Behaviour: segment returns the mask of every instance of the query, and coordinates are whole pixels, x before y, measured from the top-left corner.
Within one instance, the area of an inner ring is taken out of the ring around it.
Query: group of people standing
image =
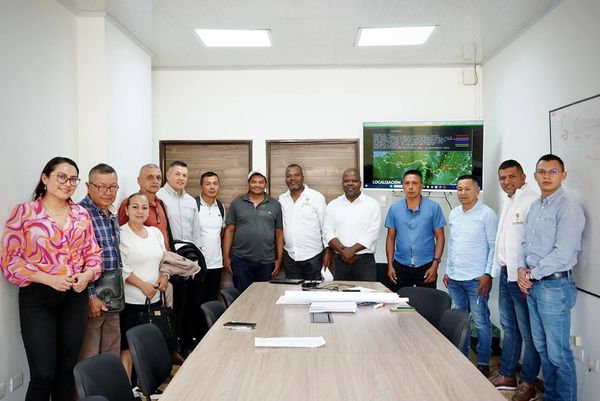
[[[528,184],[522,166],[516,160],[506,160],[498,167],[498,180],[505,195],[499,219],[493,210],[478,200],[480,189],[476,178],[468,174],[457,179],[457,195],[460,205],[452,209],[448,216],[449,234],[444,282],[452,301],[452,307],[470,312],[477,334],[477,367],[488,378],[491,352],[492,332],[488,302],[493,278],[499,277],[499,298],[500,322],[504,333],[500,369],[489,379],[498,390],[515,390],[512,401],[530,401],[536,398],[536,381],[541,367],[544,379],[544,400],[576,400],[576,372],[570,344],[570,315],[577,293],[572,273],[581,249],[585,218],[581,203],[561,187],[567,176],[563,161],[556,155],[546,154],[537,161],[534,175],[540,194]],[[420,195],[423,187],[421,172],[412,170],[403,175],[403,188],[406,198],[393,204],[389,209],[385,224],[388,230],[386,245],[388,265],[388,278],[395,288],[417,285],[435,288],[445,239],[443,226],[447,225],[439,205]],[[518,381],[516,375],[524,344],[523,358]],[[467,355],[470,335],[462,351]]]
[[[78,205],[70,199],[81,179],[75,161],[58,156],[49,161],[42,172],[32,201],[17,205],[8,220],[3,234],[0,266],[8,280],[19,287],[19,307],[22,335],[31,374],[26,400],[70,400],[73,388],[72,369],[77,361],[104,351],[118,353],[130,374],[131,360],[123,334],[137,323],[146,303],[161,304],[161,294],[173,288],[172,302],[178,315],[179,346],[170,349],[175,363],[183,361],[178,351],[191,349],[204,332],[196,307],[202,302],[217,299],[223,270],[232,274],[234,286],[242,292],[255,281],[266,281],[284,269],[287,278],[320,279],[324,269],[330,269],[335,280],[377,281],[375,253],[382,217],[379,202],[363,193],[360,171],[348,168],[342,175],[343,194],[326,205],[325,196],[304,184],[303,167],[293,163],[284,170],[288,190],[276,200],[266,192],[267,177],[257,169],[248,173],[248,191],[233,200],[227,213],[218,199],[220,180],[215,172],[205,172],[200,179],[201,194],[195,198],[186,193],[188,166],[179,160],[169,164],[164,187],[160,167],[150,163],[141,168],[137,179],[140,190],[122,201],[118,211],[113,206],[119,189],[117,171],[103,163],[89,170],[86,196]],[[571,270],[577,261],[585,219],[581,205],[560,188],[567,175],[561,158],[551,154],[540,157],[534,173],[541,197],[527,185],[521,164],[511,159],[502,163],[498,170],[499,183],[506,196],[499,220],[495,212],[478,200],[479,184],[473,175],[457,178],[458,206],[450,211],[446,269],[443,279],[455,307],[470,312],[478,333],[477,366],[488,377],[492,338],[488,302],[493,277],[500,276],[500,317],[504,335],[501,370],[489,380],[499,389],[517,389],[513,401],[535,398],[535,381],[541,365],[545,381],[545,400],[574,400],[576,396],[576,375],[569,343],[570,313],[576,294]],[[438,203],[422,196],[423,178],[419,170],[407,170],[403,177],[404,198],[390,206],[386,219],[387,276],[394,290],[413,285],[435,287],[444,249],[446,220]],[[193,279],[161,273],[158,267],[165,251],[175,251],[183,240],[200,248],[207,268],[200,290]],[[120,313],[111,313],[96,293],[94,283],[102,274],[122,270],[125,287],[125,309]],[[518,389],[516,371],[524,340],[525,350]]]

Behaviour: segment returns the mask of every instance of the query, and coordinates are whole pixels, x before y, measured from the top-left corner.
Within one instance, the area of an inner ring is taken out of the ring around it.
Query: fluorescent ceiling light
[[[218,29],[195,29],[196,34],[198,35],[205,46],[210,47],[271,47],[270,30],[266,29],[244,30]]]
[[[357,36],[356,46],[387,46],[410,45],[422,45],[428,38],[436,26],[420,26],[418,27],[404,27],[382,28],[359,28]]]

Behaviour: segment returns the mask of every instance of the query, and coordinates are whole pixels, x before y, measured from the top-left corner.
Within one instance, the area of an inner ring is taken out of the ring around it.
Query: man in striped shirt
[[[96,239],[102,250],[102,274],[120,269],[119,256],[119,228],[116,211],[113,205],[119,187],[116,171],[110,165],[100,163],[90,170],[87,184],[88,194],[80,203],[90,214]],[[89,300],[88,313],[89,317],[83,342],[80,353],[80,360],[105,352],[111,352],[120,355],[120,340],[121,336],[119,322],[119,314],[115,312],[109,312],[105,304],[96,296],[95,283],[91,281],[88,286]]]

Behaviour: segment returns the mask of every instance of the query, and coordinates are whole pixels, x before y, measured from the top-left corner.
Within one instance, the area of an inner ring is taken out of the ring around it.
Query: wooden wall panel
[[[247,192],[247,175],[250,170],[252,142],[248,141],[160,141],[160,151],[161,167],[164,175],[169,164],[176,160],[180,160],[188,164],[189,176],[186,192],[193,196],[200,194],[200,184],[199,179],[201,174],[207,171],[214,171],[220,178],[220,193],[218,197],[224,204],[228,208],[231,201],[241,193]]]
[[[267,157],[270,194],[277,197],[288,189],[285,183],[285,168],[290,164],[294,163],[303,167],[305,184],[323,194],[328,202],[342,194],[341,179],[343,171],[349,168],[358,168],[359,152],[359,143],[357,138],[348,140],[280,141],[267,141]]]

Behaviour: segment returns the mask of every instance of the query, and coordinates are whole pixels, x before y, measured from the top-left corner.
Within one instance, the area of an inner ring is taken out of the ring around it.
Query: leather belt
[[[507,268],[506,266],[502,266],[500,267],[502,272],[507,273]]]
[[[560,278],[562,278],[570,276],[572,274],[572,270],[567,270],[569,271],[563,271],[554,273],[544,277],[540,279],[540,281],[557,279]]]

